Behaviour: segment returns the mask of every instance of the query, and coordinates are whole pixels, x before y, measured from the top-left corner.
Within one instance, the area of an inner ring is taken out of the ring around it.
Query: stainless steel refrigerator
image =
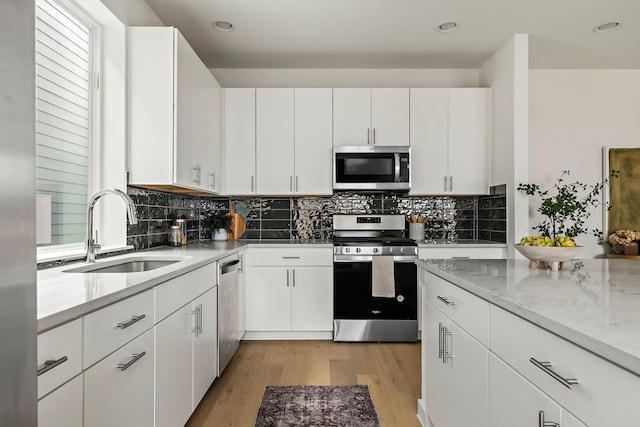
[[[36,279],[35,206],[35,89],[34,0],[0,0],[0,426],[35,427],[37,423],[36,384]]]

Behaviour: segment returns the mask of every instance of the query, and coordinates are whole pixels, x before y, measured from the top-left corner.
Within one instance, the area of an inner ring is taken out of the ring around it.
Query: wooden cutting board
[[[228,240],[235,240],[241,237],[245,233],[246,229],[246,223],[243,217],[239,214],[235,212],[235,203],[230,203],[230,212],[226,215],[231,217],[230,231],[228,234]]]

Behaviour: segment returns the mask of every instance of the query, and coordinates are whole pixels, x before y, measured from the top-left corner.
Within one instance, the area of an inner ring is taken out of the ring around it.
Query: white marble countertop
[[[529,269],[529,260],[446,260],[416,261],[417,265],[470,292],[610,361],[640,376],[640,262],[620,259],[587,259],[568,262],[565,270],[554,272],[547,269]]]
[[[37,271],[37,327],[39,333],[50,329],[131,296],[149,289],[161,283],[234,253],[247,246],[287,247],[293,244],[301,244],[307,247],[333,247],[329,241],[266,241],[213,241],[191,244],[181,247],[163,247],[100,259],[96,264],[105,263],[124,258],[151,257],[180,260],[179,262],[145,272],[131,273],[73,273],[64,271],[87,265],[79,262],[67,264],[59,267],[45,269]]]

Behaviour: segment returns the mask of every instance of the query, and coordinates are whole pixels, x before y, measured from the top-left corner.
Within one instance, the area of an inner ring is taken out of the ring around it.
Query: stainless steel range
[[[417,258],[417,245],[415,241],[404,237],[405,220],[403,215],[333,215],[334,239],[334,341],[413,342],[417,341],[417,272],[415,262]]]

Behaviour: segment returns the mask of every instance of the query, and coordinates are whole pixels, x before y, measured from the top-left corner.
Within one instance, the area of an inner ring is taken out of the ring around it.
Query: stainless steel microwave
[[[381,190],[408,191],[410,187],[410,147],[406,146],[336,146],[333,150],[333,190]]]

